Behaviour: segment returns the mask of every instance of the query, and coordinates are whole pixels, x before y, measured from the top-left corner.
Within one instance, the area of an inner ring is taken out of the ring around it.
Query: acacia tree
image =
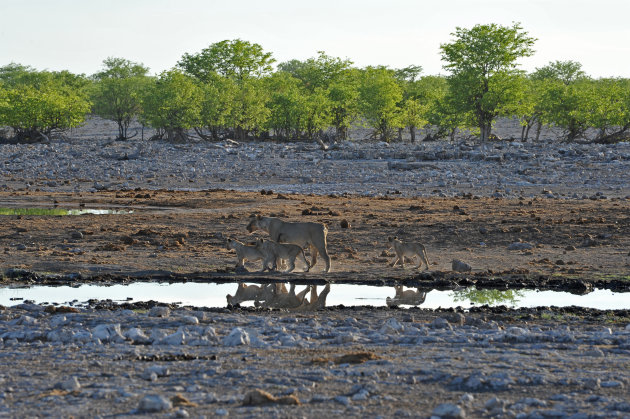
[[[402,99],[402,90],[395,78],[392,70],[382,67],[368,67],[362,71],[361,80],[359,87],[359,107],[361,114],[366,120],[369,125],[374,128],[374,135],[378,136],[382,141],[389,141],[393,138],[394,130],[400,126],[400,109],[398,106]]]
[[[154,138],[172,141],[188,141],[187,130],[200,126],[200,118],[202,98],[201,89],[193,79],[177,70],[170,70],[162,73],[148,90],[145,96],[142,118],[158,131]]]
[[[200,83],[200,88],[203,96],[201,105],[200,116],[200,121],[201,127],[195,127],[195,130],[200,137],[206,140],[212,139],[217,141],[222,134],[229,133],[233,124],[232,117],[235,99],[238,91],[238,87],[234,81],[226,77],[216,74],[205,83]],[[204,128],[210,132],[210,135],[203,131]]]
[[[515,95],[523,87],[518,87],[519,82],[518,77],[517,62],[519,58],[532,55],[535,38],[529,37],[518,23],[514,23],[510,28],[495,24],[477,25],[470,29],[457,27],[456,32],[452,34],[456,38],[452,43],[441,44],[442,59],[445,63],[444,68],[451,73],[447,80],[457,111],[471,115],[475,126],[479,127],[481,140],[485,141],[489,138],[494,119],[501,115],[509,115],[518,99]]]
[[[20,141],[37,141],[46,140],[54,133],[59,133],[83,123],[91,105],[87,93],[88,82],[83,75],[75,75],[66,71],[57,72],[37,71],[29,67],[13,64],[0,68],[0,85],[4,86],[2,95],[5,99],[0,98],[0,126],[8,126],[12,128],[16,139]]]
[[[542,125],[554,125],[565,129],[565,138],[570,141],[584,135],[589,126],[587,109],[589,100],[589,78],[581,69],[581,64],[574,61],[554,61],[543,67],[537,69],[530,77],[537,83],[536,100],[534,107],[538,117],[537,139]]]
[[[349,68],[342,71],[331,84],[328,90],[328,94],[331,101],[330,120],[335,130],[335,137],[337,141],[342,141],[348,138],[349,129],[351,125],[356,119],[359,113],[359,88],[361,72],[355,68]]]
[[[398,82],[402,89],[403,99],[401,106],[401,119],[402,125],[398,129],[399,140],[402,140],[402,131],[405,126],[409,128],[411,142],[415,142],[416,134],[416,128],[424,126],[428,122],[425,118],[425,105],[418,96],[417,82],[417,78],[422,71],[422,66],[410,66],[400,69],[394,70],[394,74]]]
[[[128,129],[131,121],[139,115],[141,111],[143,90],[148,86],[149,80],[147,76],[148,68],[140,64],[121,58],[110,57],[103,60],[103,70],[93,75],[95,82],[92,92],[94,113],[104,118],[115,121],[118,126],[118,140],[125,140],[129,138]]]
[[[618,78],[612,79],[601,79],[593,82],[593,100],[589,112],[590,125],[599,130],[594,141],[600,143],[612,143],[629,139],[630,121],[630,80]]]
[[[236,137],[241,140],[246,139],[249,133],[261,132],[270,112],[265,106],[268,96],[260,80],[271,73],[274,60],[270,53],[266,53],[259,44],[253,44],[247,41],[237,40],[226,40],[213,44],[196,54],[184,54],[178,65],[185,73],[193,77],[202,84],[217,84],[217,76],[231,80],[234,84],[235,90],[229,98],[232,102],[232,106],[223,108],[221,112],[231,124]],[[227,103],[226,97],[214,103]],[[207,97],[208,103],[212,103],[211,97]],[[205,125],[210,126],[217,125],[213,122]],[[213,89],[205,89],[209,92]]]
[[[278,71],[270,77],[266,79],[266,86],[270,96],[270,101],[266,104],[270,111],[270,116],[267,122],[268,126],[279,139],[287,139],[299,137],[304,128],[303,114],[304,104],[304,97],[300,86],[302,82],[285,71]]]
[[[290,74],[301,82],[301,88],[304,99],[305,136],[311,139],[315,138],[321,142],[322,131],[331,125],[335,126],[337,139],[346,139],[348,127],[353,114],[347,101],[357,98],[355,85],[348,76],[352,61],[326,55],[323,51],[319,51],[319,55],[304,61],[294,60],[279,64],[279,70]]]
[[[230,120],[235,128],[235,135],[238,140],[246,140],[250,134],[261,134],[271,113],[266,105],[269,99],[263,80],[257,79],[246,79],[239,85],[235,95]]]

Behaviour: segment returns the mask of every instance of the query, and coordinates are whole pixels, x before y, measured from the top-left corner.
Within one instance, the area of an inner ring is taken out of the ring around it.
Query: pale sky
[[[531,71],[555,60],[573,60],[582,63],[584,72],[595,77],[630,77],[630,0],[416,0],[242,0],[0,0],[0,66],[13,62],[31,66],[39,70],[69,70],[75,73],[93,74],[100,69],[103,59],[112,56],[143,63],[155,74],[173,67],[184,53],[195,53],[215,42],[238,38],[259,44],[279,62],[314,57],[320,49],[332,56],[351,59],[356,66],[381,65],[398,68],[410,65],[422,65],[425,74],[445,74],[440,57],[440,44],[452,40],[451,34],[457,26],[469,28],[477,24],[496,23],[504,25],[520,22],[529,35],[537,38],[534,56],[520,61],[524,70]]]

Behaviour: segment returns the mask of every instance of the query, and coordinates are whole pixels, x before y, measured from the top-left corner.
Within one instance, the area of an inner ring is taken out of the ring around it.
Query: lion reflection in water
[[[240,283],[234,296],[228,294],[226,297],[228,304],[235,305],[247,301],[254,301],[255,307],[276,308],[282,308],[297,311],[310,311],[320,309],[326,307],[326,299],[330,291],[330,284],[326,285],[318,296],[316,285],[307,285],[304,290],[296,294],[295,290],[296,285],[291,283],[289,291],[283,283],[260,285],[248,285]],[[310,290],[310,298],[305,297]]]
[[[410,305],[420,305],[424,303],[426,298],[426,292],[422,291],[418,288],[415,290],[410,289],[406,290],[403,289],[403,286],[394,286],[395,291],[395,295],[393,298],[387,297],[386,302],[387,306]]]

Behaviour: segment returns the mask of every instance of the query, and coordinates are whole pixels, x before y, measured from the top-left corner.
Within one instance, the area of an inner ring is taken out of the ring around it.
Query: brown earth
[[[310,273],[270,274],[264,278],[300,280],[370,281],[444,278],[451,274],[451,260],[459,259],[473,266],[472,278],[530,278],[542,275],[548,279],[628,282],[630,263],[630,203],[627,199],[561,200],[542,197],[533,199],[457,198],[399,198],[394,195],[383,198],[290,195],[216,191],[185,192],[135,190],[127,192],[108,191],[74,194],[31,191],[0,192],[0,207],[31,208],[35,207],[50,208],[120,209],[134,211],[130,214],[65,216],[4,216],[0,231],[0,266],[43,274],[78,273],[84,278],[96,278],[106,275],[140,277],[161,271],[158,276],[226,280],[256,280],[261,274],[234,274],[235,254],[225,249],[225,238],[231,236],[242,241],[253,241],[257,234],[249,235],[245,228],[252,213],[271,215],[294,221],[317,221],[329,225],[328,248],[333,260],[331,273],[325,274],[320,261]],[[393,259],[393,251],[386,252],[387,237],[395,235],[404,240],[425,243],[431,265],[429,276],[420,277],[411,266],[391,268],[386,264]],[[520,241],[532,244],[531,250],[508,250],[508,245]],[[247,264],[249,271],[261,269],[259,264]]]

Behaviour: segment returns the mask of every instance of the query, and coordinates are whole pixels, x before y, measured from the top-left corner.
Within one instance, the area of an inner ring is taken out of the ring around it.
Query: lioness
[[[262,260],[263,256],[259,249],[257,249],[255,245],[246,245],[239,241],[228,237],[227,242],[227,249],[236,251],[237,257],[237,266],[243,267],[246,260],[255,261]]]
[[[274,217],[265,217],[258,215],[252,218],[246,229],[251,233],[256,230],[263,230],[270,234],[270,239],[276,242],[295,244],[303,248],[309,245],[312,256],[312,261],[309,265],[309,268],[316,264],[318,253],[322,255],[326,265],[325,271],[329,273],[331,264],[327,249],[326,237],[328,230],[324,224],[311,222],[287,222]]]
[[[306,272],[308,272],[310,268],[308,262],[305,257],[303,249],[299,245],[284,243],[279,243],[269,240],[258,239],[255,246],[259,250],[263,256],[263,272],[267,270],[276,270],[281,260],[287,261],[289,266],[287,272],[292,272],[295,268],[295,260],[299,255],[306,267]],[[272,264],[272,269],[269,268],[270,261]]]
[[[419,262],[416,268],[421,268],[423,260],[426,265],[426,270],[429,270],[429,263],[424,245],[417,243],[404,243],[396,237],[388,237],[389,248],[394,248],[396,255],[396,259],[389,265],[393,267],[399,262],[404,269],[404,257],[411,259],[417,256],[419,258]]]

